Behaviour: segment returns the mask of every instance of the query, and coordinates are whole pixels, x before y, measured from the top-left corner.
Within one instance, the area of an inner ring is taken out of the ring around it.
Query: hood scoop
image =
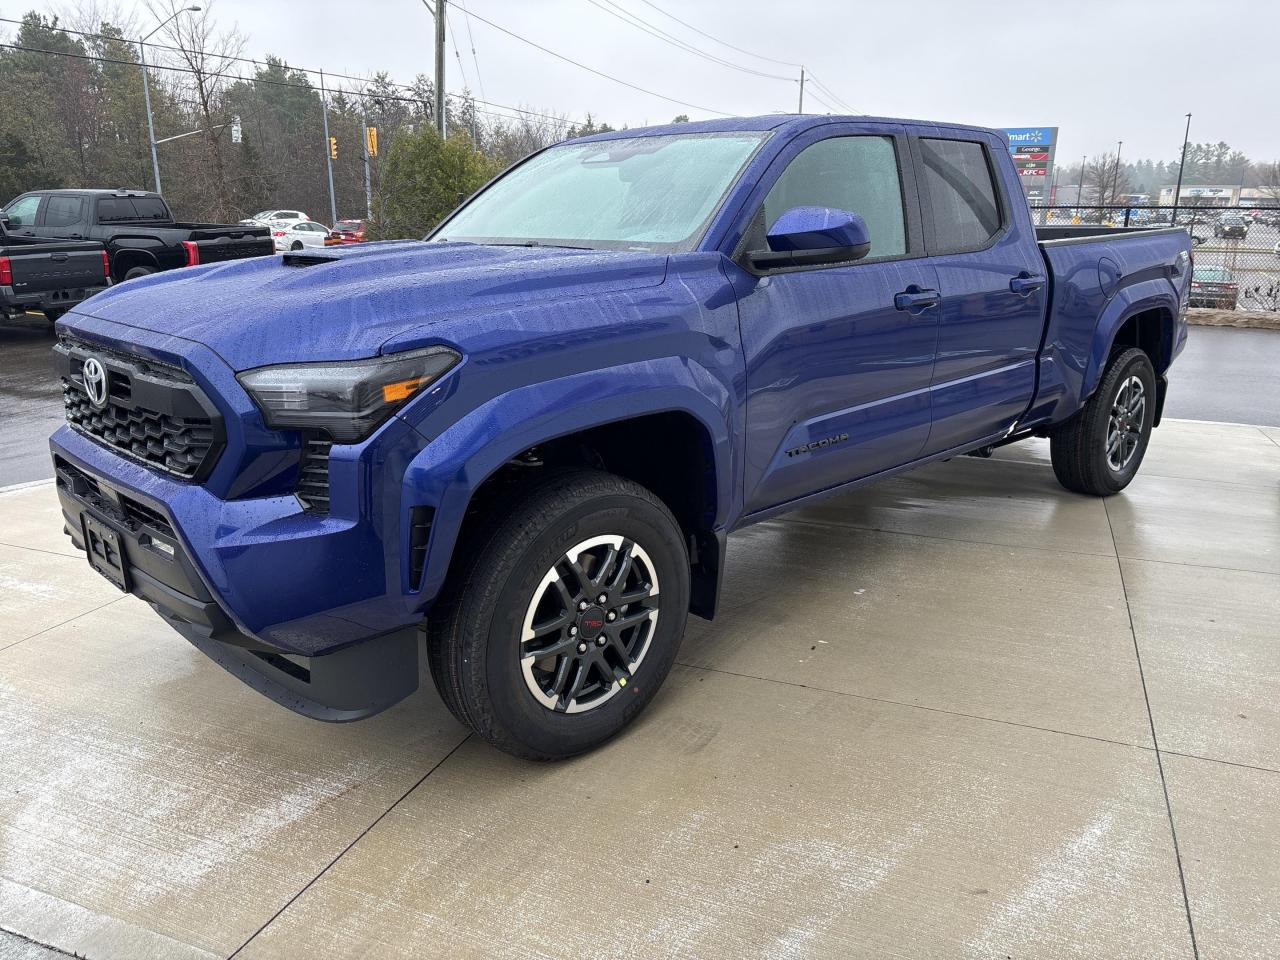
[[[290,267],[301,267],[338,262],[340,258],[335,256],[327,256],[319,254],[297,253],[284,253],[283,258],[283,265]]]

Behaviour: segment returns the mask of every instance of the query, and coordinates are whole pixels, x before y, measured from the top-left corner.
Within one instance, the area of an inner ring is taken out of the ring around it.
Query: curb
[[[1280,330],[1280,313],[1252,311],[1236,311],[1196,308],[1188,310],[1187,316],[1188,322],[1193,325]]]

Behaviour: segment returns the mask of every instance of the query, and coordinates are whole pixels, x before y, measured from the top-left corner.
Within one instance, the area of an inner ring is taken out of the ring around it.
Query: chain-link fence
[[[1032,206],[1033,222],[1038,226],[1096,225],[1117,228],[1154,228],[1174,225],[1188,230],[1193,240],[1194,270],[1191,306],[1233,310],[1280,311],[1280,207],[1215,206],[1179,206],[1175,217],[1172,206],[1052,206]]]

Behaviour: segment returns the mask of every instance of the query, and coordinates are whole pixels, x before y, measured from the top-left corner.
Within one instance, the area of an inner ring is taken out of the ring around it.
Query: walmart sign
[[[1052,170],[1058,131],[1057,127],[1041,126],[1034,127],[1002,128],[1009,138],[1011,154],[1027,199],[1032,203],[1051,203]]]

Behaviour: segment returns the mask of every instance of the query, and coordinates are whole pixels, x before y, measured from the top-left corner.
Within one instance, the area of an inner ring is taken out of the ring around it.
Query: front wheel
[[[450,581],[428,620],[428,654],[435,685],[453,714],[498,748],[526,759],[544,760],[566,758],[594,748],[619,732],[648,704],[669,672],[684,633],[689,599],[689,561],[679,525],[664,504],[648,490],[626,479],[596,471],[574,470],[551,475],[529,489],[515,507],[466,534],[472,543],[462,547]]]
[[[1148,354],[1135,347],[1114,354],[1096,390],[1076,416],[1056,429],[1050,436],[1052,466],[1059,481],[1068,490],[1098,496],[1109,496],[1125,488],[1135,476],[1144,456],[1154,424],[1157,398],[1155,372]]]

